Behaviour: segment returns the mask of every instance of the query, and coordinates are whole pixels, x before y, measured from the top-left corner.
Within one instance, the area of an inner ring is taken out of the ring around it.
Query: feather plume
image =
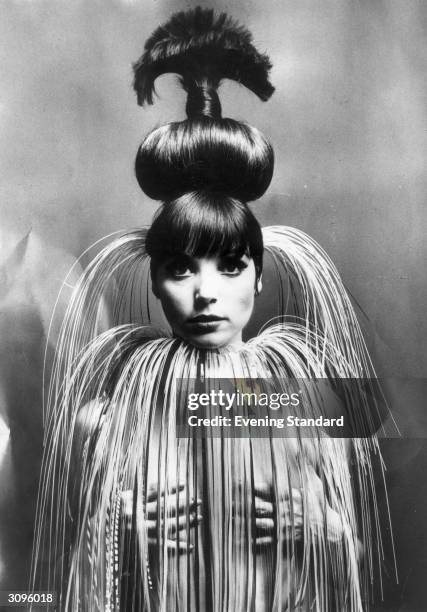
[[[153,103],[154,85],[156,78],[162,74],[172,72],[182,76],[184,88],[191,81],[208,80],[213,86],[218,86],[221,79],[227,78],[242,84],[264,101],[270,98],[274,90],[269,78],[271,63],[267,55],[259,53],[252,43],[252,36],[250,32],[224,13],[216,15],[212,9],[197,8],[193,10],[177,13],[165,24],[159,27],[146,42],[144,54],[134,65],[134,87],[140,105]]]

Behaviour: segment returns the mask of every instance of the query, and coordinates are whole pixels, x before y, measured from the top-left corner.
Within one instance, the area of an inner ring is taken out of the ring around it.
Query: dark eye
[[[181,278],[189,276],[192,272],[191,263],[187,257],[183,256],[184,257],[178,257],[171,260],[166,264],[165,268],[168,275],[175,278]]]
[[[243,270],[247,268],[248,265],[242,258],[234,256],[228,256],[221,259],[220,265],[219,267],[220,271],[227,275],[232,276],[238,276]]]

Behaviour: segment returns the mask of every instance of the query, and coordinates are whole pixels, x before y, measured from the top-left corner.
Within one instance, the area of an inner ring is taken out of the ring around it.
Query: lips
[[[187,320],[187,324],[192,334],[201,335],[216,332],[220,326],[222,322],[226,320],[225,318],[213,315],[198,315]]]
[[[212,323],[219,322],[225,320],[225,318],[213,315],[198,315],[198,316],[190,318],[187,322],[191,324],[208,323]]]

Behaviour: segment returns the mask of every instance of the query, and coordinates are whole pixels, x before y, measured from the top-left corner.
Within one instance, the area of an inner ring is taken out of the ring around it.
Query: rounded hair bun
[[[217,90],[222,79],[227,78],[237,81],[252,91],[262,100],[267,100],[275,90],[269,80],[270,60],[253,46],[251,33],[225,14],[215,15],[214,11],[199,8],[177,13],[164,25],[158,28],[146,42],[144,54],[134,65],[134,84],[139,104],[152,104],[156,77],[171,71],[180,75],[182,85],[187,93],[187,120],[166,125],[154,130],[145,138],[138,151],[135,164],[136,176],[142,190],[153,199],[167,201],[173,200],[186,193],[205,191],[222,194],[246,202],[259,198],[267,189],[273,173],[274,157],[272,147],[258,130],[242,122],[221,117],[221,106]]]
[[[166,201],[175,199],[186,193],[197,191],[207,191],[228,196],[246,202],[255,200],[263,195],[270,183],[273,174],[274,154],[271,146],[258,129],[231,119],[222,119],[218,121],[206,120],[174,123],[163,126],[151,132],[139,148],[135,164],[136,177],[142,190],[153,199]]]

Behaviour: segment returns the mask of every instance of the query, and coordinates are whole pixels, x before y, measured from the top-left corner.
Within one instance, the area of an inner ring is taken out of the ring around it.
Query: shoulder
[[[74,430],[74,442],[77,446],[79,444],[84,444],[85,441],[93,437],[93,436],[102,426],[105,414],[107,403],[107,399],[101,398],[97,398],[85,404],[78,410],[75,421]]]
[[[70,470],[73,475],[71,481],[75,484],[80,478],[83,471],[93,464],[92,462],[99,437],[103,430],[104,416],[106,410],[107,402],[100,399],[94,399],[81,407],[78,411],[74,422],[74,426],[71,433],[70,447],[71,451],[69,456]]]

